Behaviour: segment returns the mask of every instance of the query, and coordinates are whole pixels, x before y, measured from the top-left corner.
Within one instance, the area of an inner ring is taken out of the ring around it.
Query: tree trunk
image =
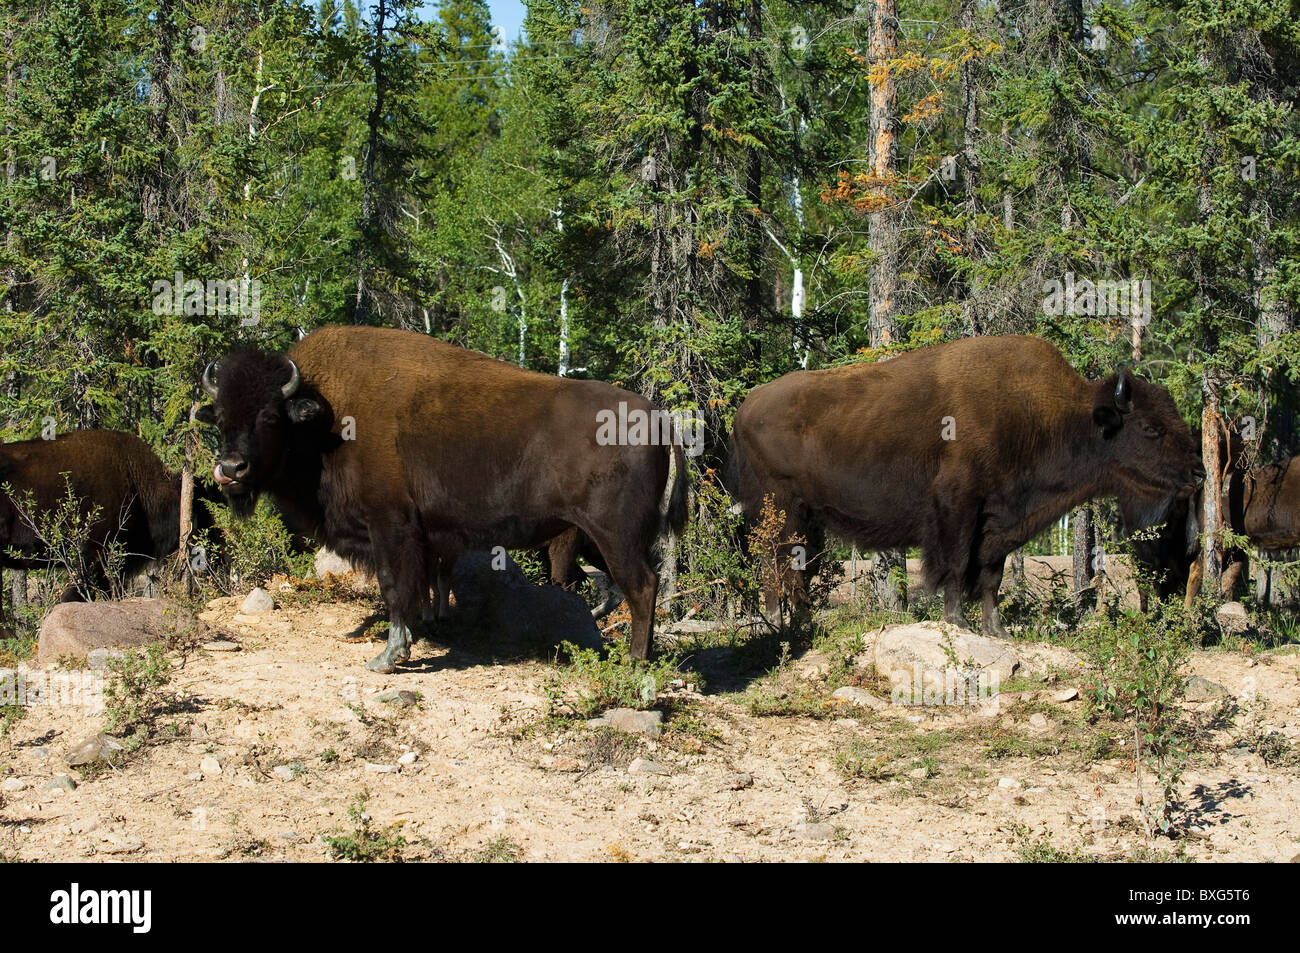
[[[1221,431],[1219,389],[1218,381],[1208,373],[1203,377],[1202,393],[1204,404],[1201,424],[1203,463],[1206,473],[1203,495],[1202,530],[1203,535],[1202,550],[1202,589],[1217,599],[1220,593],[1220,578],[1222,570],[1222,547],[1219,535],[1223,525],[1222,502],[1222,462],[1220,456],[1220,437]]]
[[[1073,584],[1076,602],[1081,613],[1089,611],[1095,606],[1095,591],[1092,587],[1094,571],[1093,563],[1096,533],[1090,504],[1084,504],[1071,514],[1071,523],[1073,531],[1072,552]]]
[[[892,189],[897,173],[897,96],[891,63],[897,56],[897,27],[896,0],[869,0],[869,61],[877,81],[871,84],[869,103],[870,169],[873,186],[877,191],[877,208],[869,215],[869,241],[873,256],[869,277],[870,343],[872,348],[887,347],[895,341],[897,333],[895,318],[900,208]],[[875,553],[869,573],[872,588],[882,607],[892,611],[907,611],[906,554],[901,549]]]

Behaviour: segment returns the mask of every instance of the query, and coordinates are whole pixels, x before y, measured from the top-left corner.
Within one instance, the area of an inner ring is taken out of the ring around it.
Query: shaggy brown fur
[[[1174,499],[1191,494],[1203,475],[1193,437],[1165,389],[1126,374],[1095,382],[1084,380],[1050,343],[1030,337],[981,337],[924,348],[883,362],[792,373],[754,390],[740,408],[734,427],[734,467],[740,498],[749,520],[757,519],[767,495],[787,514],[782,536],[809,535],[809,552],[816,553],[822,524],[867,550],[921,547],[928,585],[943,592],[946,619],[962,625],[962,595],[981,594],[985,632],[1004,636],[996,602],[1005,557],[1073,507],[1091,498],[1114,496],[1142,500],[1146,524],[1162,516]],[[789,584],[797,600],[805,597],[802,573],[792,573]],[[776,593],[768,592],[768,609],[774,612]]]
[[[632,616],[631,653],[644,658],[650,649],[657,579],[650,555],[665,519],[678,527],[684,519],[684,457],[676,447],[676,478],[669,488],[670,452],[664,445],[599,445],[597,413],[620,404],[649,413],[652,405],[638,396],[600,382],[567,380],[531,372],[417,333],[380,328],[335,326],[316,330],[288,353],[299,370],[300,384],[287,395],[283,391],[295,372],[284,356],[255,351],[236,352],[220,363],[215,403],[203,416],[214,419],[222,434],[218,481],[237,513],[249,513],[261,493],[272,495],[291,530],[308,535],[376,574],[390,615],[390,644],[369,666],[386,672],[409,657],[410,626],[429,612],[429,592],[441,563],[450,566],[464,549],[537,547],[574,525],[592,539],[628,600]]]

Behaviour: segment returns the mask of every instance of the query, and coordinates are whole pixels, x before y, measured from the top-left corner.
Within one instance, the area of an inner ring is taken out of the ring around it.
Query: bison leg
[[[949,580],[943,585],[944,621],[963,629],[969,629],[963,613],[963,593],[961,584],[957,581]]]
[[[987,564],[981,567],[979,579],[982,600],[981,611],[981,630],[984,635],[1000,639],[1009,639],[1010,635],[1000,617],[998,597],[1004,569],[1004,561],[1000,561],[995,564]]]
[[[411,625],[428,608],[429,558],[417,539],[406,534],[371,539],[379,562],[377,576],[381,592],[389,613],[389,628],[388,643],[384,650],[367,664],[367,669],[384,674],[393,673],[397,664],[409,660],[413,636]],[[386,524],[399,526],[410,525],[399,518]]]
[[[437,620],[446,620],[450,614],[450,606],[451,574],[453,565],[445,560],[440,560],[436,576],[436,584],[437,603],[435,616]]]
[[[653,632],[654,612],[658,589],[658,575],[651,567],[644,553],[637,552],[634,546],[621,542],[608,535],[600,535],[587,531],[603,556],[614,581],[625,595],[631,615],[631,632],[628,651],[633,658],[648,659]]]

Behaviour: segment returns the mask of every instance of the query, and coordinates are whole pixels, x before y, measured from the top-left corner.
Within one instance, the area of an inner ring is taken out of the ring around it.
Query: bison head
[[[330,413],[313,388],[305,386],[298,366],[286,356],[256,351],[237,351],[218,363],[209,364],[202,376],[202,387],[214,402],[198,411],[197,419],[218,426],[221,444],[213,476],[237,516],[250,516],[260,494],[286,475],[300,429],[321,423]]]
[[[1164,388],[1125,372],[1099,382],[1093,407],[1093,422],[1099,429],[1105,448],[1106,466],[1124,510],[1141,526],[1149,526],[1164,521],[1174,500],[1191,497],[1204,477],[1199,444],[1179,413],[1173,399]]]

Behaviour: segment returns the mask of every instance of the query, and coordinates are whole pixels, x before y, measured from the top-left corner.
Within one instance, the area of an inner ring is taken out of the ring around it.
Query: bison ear
[[[310,398],[296,398],[288,401],[287,406],[288,417],[295,424],[309,423],[319,419],[325,411],[320,402]]]
[[[1094,407],[1093,416],[1094,423],[1101,429],[1105,438],[1112,438],[1122,427],[1124,422],[1123,415],[1112,406],[1105,404],[1099,404]]]
[[[206,404],[199,407],[195,412],[194,420],[204,424],[215,424],[216,422],[214,405],[210,404]]]

